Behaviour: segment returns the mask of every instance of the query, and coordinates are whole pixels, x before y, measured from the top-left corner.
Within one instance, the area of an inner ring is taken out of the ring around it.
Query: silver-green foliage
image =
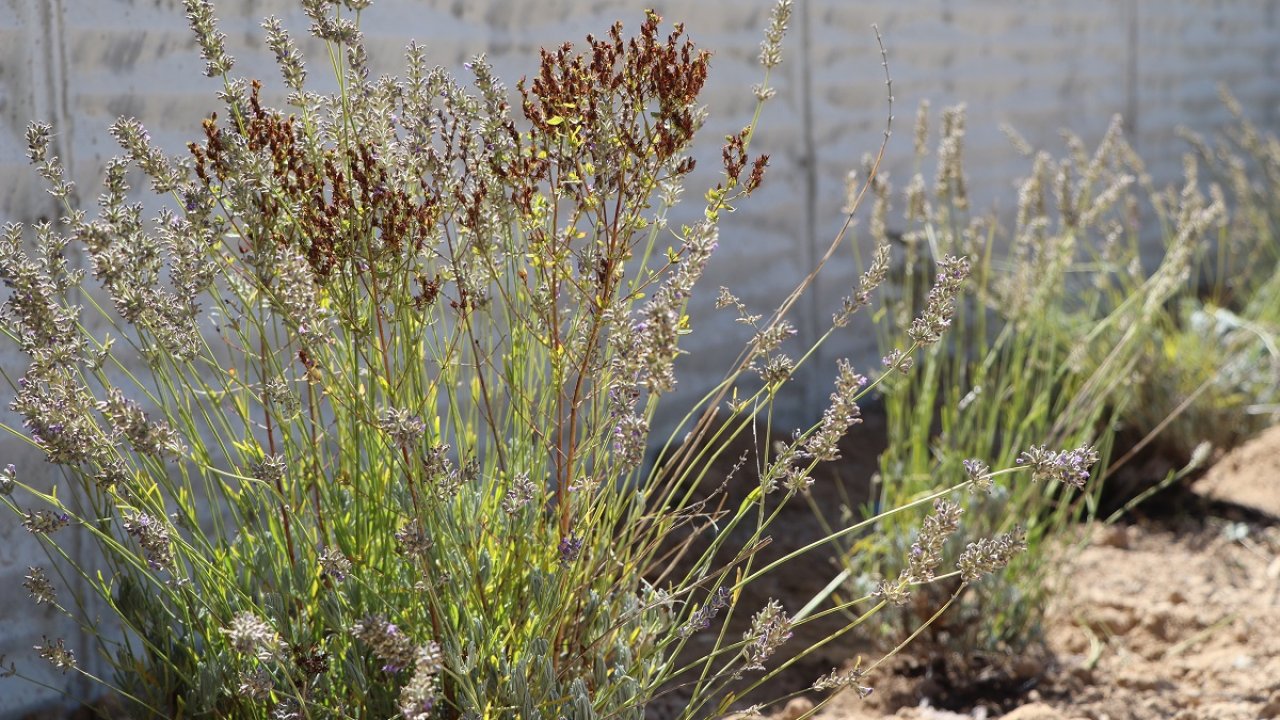
[[[125,627],[123,637],[96,634],[113,676],[99,679],[140,713],[161,717],[638,717],[664,687],[685,692],[687,718],[724,712],[739,691],[771,677],[775,654],[827,597],[800,608],[739,608],[740,590],[790,560],[760,567],[753,562],[781,503],[807,490],[816,463],[837,458],[836,443],[858,419],[857,401],[875,386],[843,362],[831,404],[820,421],[759,460],[759,484],[739,503],[697,500],[695,492],[716,457],[763,412],[800,362],[784,355],[787,304],[770,317],[722,383],[686,416],[692,440],[644,468],[649,426],[661,396],[671,388],[689,299],[717,242],[720,217],[760,184],[768,158],[748,154],[756,119],[725,142],[723,174],[691,226],[670,229],[666,219],[693,164],[687,151],[704,117],[697,103],[708,58],[650,12],[633,39],[616,26],[581,52],[567,46],[543,52],[539,69],[518,91],[522,119],[481,57],[469,90],[410,45],[404,79],[371,79],[358,23],[366,2],[301,2],[340,82],[335,94],[310,93],[301,54],[278,19],[263,24],[288,89],[289,114],[266,105],[259,83],[235,78],[208,0],[187,0],[188,16],[224,105],[181,158],[157,150],[138,121],[123,118],[111,128],[125,155],[109,164],[96,216],[77,207],[45,125],[31,126],[30,157],[65,210],[57,225],[36,226],[33,254],[19,225],[5,227],[0,272],[9,288],[0,322],[31,365],[11,382],[24,429],[11,428],[64,470],[67,480],[46,493],[13,468],[0,475],[2,500],[55,557],[74,533],[90,537],[102,551],[102,573],[72,566]],[[969,263],[949,257],[928,305],[911,325],[923,341],[936,341],[954,311]],[[930,557],[913,575],[839,608],[864,616],[930,578],[941,557]],[[94,622],[36,567],[27,589],[93,631]],[[763,104],[791,4],[776,5],[760,56],[767,78],[755,93]],[[993,542],[962,558],[966,580],[1001,566],[1017,542]],[[138,171],[171,206],[149,221],[130,200],[129,176]],[[59,669],[89,673],[60,638],[37,649]],[[869,273],[834,326],[866,302],[884,274]],[[680,653],[695,633],[715,633],[709,652],[691,661]],[[821,678],[823,690],[858,684],[860,670]],[[916,505],[969,485],[960,475]],[[725,630],[735,613],[752,616],[736,637]],[[750,530],[742,547],[725,546],[738,526]],[[87,272],[68,263],[72,251],[87,257]],[[747,372],[765,380],[737,394]]]

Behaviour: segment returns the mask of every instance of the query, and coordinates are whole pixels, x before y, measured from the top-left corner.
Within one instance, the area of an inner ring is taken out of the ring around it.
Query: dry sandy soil
[[[1225,456],[1192,488],[1193,502],[1172,513],[1144,517],[1141,510],[1129,523],[1093,531],[1084,549],[1067,561],[1064,586],[1048,615],[1046,656],[1032,660],[1041,670],[1012,696],[996,697],[959,710],[942,710],[928,692],[935,684],[907,655],[886,673],[868,679],[877,691],[864,701],[850,692],[835,697],[815,715],[822,720],[868,720],[884,718],[950,720],[1004,717],[1008,720],[1192,720],[1247,720],[1280,717],[1280,426]],[[774,719],[798,717],[813,705],[800,698]]]

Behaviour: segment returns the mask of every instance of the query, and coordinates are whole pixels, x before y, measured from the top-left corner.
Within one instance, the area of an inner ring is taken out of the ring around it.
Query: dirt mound
[[[1232,452],[1218,462],[1194,488],[1196,492],[1210,499],[1233,503],[1265,514],[1280,520],[1280,426],[1275,426],[1257,438]]]

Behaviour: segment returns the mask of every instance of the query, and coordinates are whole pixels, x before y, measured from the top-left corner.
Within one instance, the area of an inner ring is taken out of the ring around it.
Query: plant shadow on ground
[[[877,403],[862,407],[863,422],[851,429],[839,444],[841,459],[817,466],[807,502],[799,496],[783,506],[766,544],[753,555],[752,569],[759,568],[817,541],[827,534],[810,505],[816,503],[829,510],[848,508],[848,516],[858,520],[872,498],[872,482],[887,441],[884,413]],[[739,638],[751,625],[751,615],[774,598],[790,613],[796,612],[806,601],[819,593],[841,569],[835,544],[829,544],[791,560],[779,570],[743,587],[734,616],[728,619],[727,638]],[[696,490],[695,502],[705,500],[707,507],[735,508],[759,483],[757,447],[791,440],[785,432],[776,431],[766,439],[762,431],[754,438],[749,428],[721,453]],[[737,710],[804,690],[818,678],[857,655],[872,652],[875,648],[868,634],[855,630],[794,663],[732,705]],[[846,622],[837,615],[797,626],[785,648],[799,651],[840,630]],[[656,720],[677,716],[690,688],[677,686],[658,696],[649,706],[646,717]],[[691,662],[711,651],[723,626],[722,622],[691,636],[680,661]],[[749,541],[752,529],[744,524],[734,530],[714,563],[725,564]],[[698,533],[683,558],[696,558],[715,536],[713,531]],[[694,531],[689,528],[669,539],[673,548],[688,540]],[[690,561],[681,559],[672,574],[686,572]],[[744,676],[743,685],[756,680],[755,673]],[[775,510],[777,502],[769,502],[765,512]]]
[[[875,707],[898,707],[917,704],[926,695],[939,707],[965,708],[1003,696],[1014,703],[1034,686],[1050,659],[1039,646],[1019,655],[975,652],[954,653],[955,621],[945,613],[885,666],[878,676],[895,678],[888,688],[876,688]],[[762,567],[828,535],[813,507],[821,507],[826,518],[840,517],[848,524],[864,519],[874,500],[880,457],[888,443],[885,408],[877,400],[862,407],[862,420],[840,442],[841,458],[818,466],[807,498],[784,505],[767,542],[753,557],[752,569]],[[891,620],[877,617],[795,662],[753,690],[742,695],[728,710],[743,711],[751,706],[793,696],[800,699],[784,710],[785,701],[770,708],[787,718],[821,697],[811,689],[815,680],[834,669],[850,668],[858,657],[878,658],[936,613],[940,606],[934,603],[955,589],[954,583],[937,595],[919,593],[908,607]],[[778,572],[745,586],[724,636],[737,639],[749,628],[753,612],[776,599],[792,614],[815,596],[845,567],[834,542],[790,561]],[[755,448],[790,439],[776,430],[770,438],[752,437],[748,430],[721,454],[699,486],[695,498],[711,506],[736,507],[759,483]],[[786,647],[796,652],[841,631],[848,620],[837,614],[798,626]],[[648,709],[647,717],[656,720],[675,718],[684,707],[689,688],[676,685],[657,697]],[[691,637],[680,659],[688,663],[711,652],[723,621]],[[736,529],[715,560],[718,565],[730,562],[735,551],[749,543],[750,527]],[[685,557],[697,557],[716,535],[704,531],[695,537]],[[695,531],[688,529],[670,539],[672,546],[679,546]],[[675,574],[687,571],[687,563],[680,563]],[[749,674],[739,687],[756,679]]]

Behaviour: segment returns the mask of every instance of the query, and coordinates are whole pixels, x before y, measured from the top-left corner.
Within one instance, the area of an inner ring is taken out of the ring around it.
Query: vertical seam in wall
[[[1269,43],[1264,55],[1263,72],[1265,77],[1275,77],[1280,69],[1280,46],[1275,43]],[[1264,93],[1261,97],[1262,103],[1262,118],[1268,127],[1275,127],[1278,113],[1280,109],[1280,102],[1274,102],[1273,97]],[[1277,11],[1277,4],[1273,1],[1264,4],[1264,15],[1265,31],[1268,36],[1276,32]]]
[[[74,180],[75,174],[73,146],[74,123],[69,111],[66,64],[66,45],[63,30],[63,0],[33,0],[34,10],[31,15],[39,27],[42,42],[43,78],[37,82],[44,86],[33,89],[33,94],[41,94],[48,117],[43,119],[54,126],[53,142],[55,150],[67,173],[68,179]]]
[[[814,45],[811,35],[811,10],[814,0],[803,0],[800,4],[800,37],[801,53],[800,70],[803,156],[805,160],[804,175],[804,238],[806,250],[806,266],[800,270],[802,276],[817,265],[819,257],[817,230],[817,158],[814,137],[814,123],[812,77],[813,64],[811,54]],[[804,308],[806,317],[798,325],[806,347],[812,346],[818,338],[819,278],[815,277],[807,291],[808,298]],[[819,400],[814,374],[823,364],[822,348],[818,347],[815,352],[806,375],[810,380],[801,394],[805,405],[800,414],[800,421],[806,421]]]
[[[70,177],[75,178],[74,136],[75,130],[75,119],[70,107],[70,100],[68,46],[65,29],[65,0],[55,0],[51,19],[52,41],[55,47],[57,62],[56,68],[57,76],[57,110],[60,122],[65,129],[66,140],[62,149],[65,158],[64,162]]]
[[[1138,0],[1127,0],[1127,13],[1128,35],[1126,59],[1126,106],[1124,114],[1124,129],[1131,142],[1137,147],[1138,109],[1139,105],[1138,90],[1138,61],[1139,19]]]
[[[70,109],[67,43],[65,32],[65,0],[54,0],[45,5],[45,15],[41,19],[46,40],[45,51],[47,107],[56,130],[56,147],[61,159],[67,180],[74,182],[76,175],[75,152],[75,121]],[[63,689],[73,697],[87,697],[92,691],[92,684],[78,674],[66,681]],[[82,535],[77,533],[73,552],[77,565],[84,568],[89,565],[87,554],[92,547]],[[86,625],[78,623],[75,631],[77,645],[86,648],[93,646],[93,637]],[[70,261],[72,269],[83,269],[84,257],[77,252]],[[72,204],[78,206],[79,202],[73,193]],[[79,294],[77,287],[73,292]]]

